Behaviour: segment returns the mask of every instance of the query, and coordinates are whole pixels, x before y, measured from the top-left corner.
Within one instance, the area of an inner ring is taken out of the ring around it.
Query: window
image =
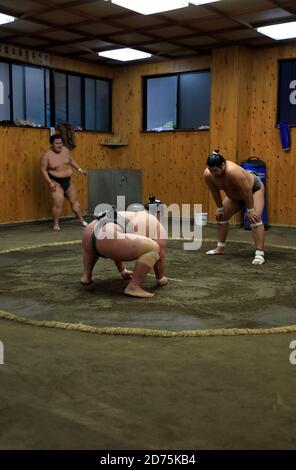
[[[12,120],[17,123],[18,120],[25,121],[34,125],[38,125],[45,126],[46,122],[45,110],[48,102],[45,87],[45,77],[47,70],[40,67],[29,66],[0,62],[0,120],[8,121]]]
[[[201,73],[188,73],[180,75],[179,106],[179,112],[180,128],[197,129],[203,126],[209,126],[210,113],[210,72],[203,72]]]
[[[26,112],[25,119],[31,122],[39,123],[45,126],[45,110],[46,106],[45,97],[45,71],[46,70],[32,67],[24,67],[25,79],[25,88],[24,92],[25,98]]]
[[[45,69],[41,68],[12,64],[12,87],[13,109],[13,119],[16,123],[20,120],[37,125],[45,126],[45,113],[46,103],[45,80]]]
[[[143,129],[150,131],[161,131],[177,129],[208,129],[210,116],[210,84],[211,80],[210,71],[204,71],[174,74],[164,76],[148,77],[144,77],[144,118]]]
[[[25,76],[24,71],[24,66],[12,65],[12,84],[13,102],[14,106],[13,107],[13,120],[15,121],[19,119],[25,120],[25,106],[24,83]]]
[[[55,125],[57,125],[59,121],[63,121],[70,122],[74,126],[82,127],[82,113],[81,90],[81,77],[76,75],[72,75],[60,72],[55,72],[54,76],[55,96],[54,102],[55,104]]]
[[[82,106],[81,99],[81,78],[78,76],[73,76],[69,75],[68,78],[68,115],[69,113],[68,120],[72,125],[82,127],[82,121],[81,110]]]
[[[67,89],[66,85],[67,81],[67,76],[63,73],[56,72],[54,75],[54,94],[55,116],[55,126],[60,121],[67,121]]]
[[[51,123],[51,114],[50,95],[50,71],[47,69],[45,69],[45,83],[46,103],[46,126],[49,127],[50,127]]]
[[[175,128],[177,124],[177,76],[168,76],[170,77],[153,78],[147,80],[147,130],[164,129],[166,125],[169,130]]]
[[[60,121],[67,121],[86,130],[111,131],[110,117],[111,95],[110,97],[111,88],[110,81],[85,77],[59,72],[55,72],[54,76],[55,90],[55,126]]]
[[[85,82],[85,107],[86,111],[85,116],[85,121],[86,129],[94,129],[95,127],[95,80],[91,79],[86,79]]]
[[[10,90],[9,69],[9,65],[6,63],[0,63],[0,120],[9,120],[11,119],[10,110]]]
[[[66,121],[81,129],[102,131],[107,132],[111,131],[111,81],[106,79],[98,79],[36,66],[30,66],[17,63],[0,62],[0,121],[13,121],[17,124],[25,124],[39,126],[56,126],[59,121]]]
[[[287,122],[291,126],[296,126],[296,59],[290,60],[281,60],[279,63],[279,79],[278,102],[278,123],[283,122]]]
[[[105,80],[90,79],[86,78],[85,81],[85,129],[94,130],[98,130],[107,131],[111,129],[110,120],[110,91],[109,82]]]

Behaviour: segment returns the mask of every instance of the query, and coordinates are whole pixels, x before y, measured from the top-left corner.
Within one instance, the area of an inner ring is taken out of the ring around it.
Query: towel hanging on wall
[[[289,150],[290,150],[291,141],[290,140],[290,131],[289,126],[287,122],[280,122],[278,126],[278,127],[280,131],[280,138],[282,149],[286,151]]]

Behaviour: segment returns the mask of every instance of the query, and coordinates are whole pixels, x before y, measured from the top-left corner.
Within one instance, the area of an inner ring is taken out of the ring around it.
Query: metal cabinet
[[[117,205],[117,196],[125,196],[125,209],[132,203],[142,203],[141,169],[90,169],[88,172],[88,213],[93,215],[95,207],[99,204]]]

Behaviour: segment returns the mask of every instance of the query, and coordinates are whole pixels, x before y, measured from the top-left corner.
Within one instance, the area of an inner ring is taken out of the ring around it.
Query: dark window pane
[[[200,72],[182,73],[169,76],[162,76],[145,79],[146,91],[146,115],[145,130],[165,130],[178,128],[179,129],[192,129],[209,128],[210,102],[210,94],[211,76],[210,71],[202,71]]]
[[[73,76],[69,75],[68,78],[68,103],[69,115],[68,120],[72,125],[81,127],[81,78],[77,76]]]
[[[67,121],[67,117],[66,94],[66,74],[57,72],[55,74],[55,110],[56,124],[60,121]]]
[[[25,80],[24,71],[24,67],[20,65],[12,65],[12,78],[13,100],[13,120],[15,121],[19,119],[25,120],[25,93],[24,88]]]
[[[184,129],[196,129],[202,126],[209,126],[210,98],[210,71],[205,72],[180,74],[179,105],[179,128]]]
[[[167,77],[153,78],[147,80],[147,130],[159,130],[172,129],[176,127],[177,115],[176,109],[177,103],[177,76],[169,76]]]
[[[95,128],[95,80],[93,79],[86,78],[85,81],[85,129],[88,130],[94,130]]]
[[[109,82],[102,80],[96,80],[96,98],[95,103],[96,121],[96,125],[95,129],[102,131],[109,131],[110,129],[109,121],[110,117],[109,102]]]
[[[45,126],[45,100],[44,77],[44,69],[12,64],[13,108],[13,117],[14,121],[19,119],[27,121],[30,123]]]
[[[25,97],[26,117],[25,119],[31,123],[33,123],[44,126],[45,124],[45,100],[44,77],[44,70],[38,68],[30,67],[25,67]]]
[[[10,114],[10,99],[9,97],[10,93],[9,70],[9,64],[5,63],[0,63],[0,120],[9,120],[11,119]]]
[[[45,84],[46,102],[46,126],[49,127],[50,127],[51,122],[50,117],[51,112],[50,105],[50,73],[48,69],[45,69]]]
[[[47,68],[24,65],[3,63],[0,62],[0,120],[13,120],[18,124],[18,120],[27,121],[28,124],[47,126],[53,125],[52,118],[52,110],[55,114],[55,126],[60,121],[68,121],[75,126],[82,128],[85,121],[85,129],[91,130],[110,131],[110,102],[111,82],[108,80],[92,78],[54,71],[50,72]],[[54,92],[51,96],[51,88],[53,84]],[[82,97],[82,89],[86,91]],[[51,85],[52,78],[55,82]],[[10,115],[11,107],[13,116]],[[10,69],[11,71],[11,82],[10,79]]]
[[[286,122],[292,126],[296,126],[296,59],[288,59],[280,61],[279,78],[278,106],[278,123],[282,122]]]

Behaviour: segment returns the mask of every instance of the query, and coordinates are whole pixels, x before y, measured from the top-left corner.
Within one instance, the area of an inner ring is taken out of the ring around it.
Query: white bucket
[[[200,213],[196,213],[194,217],[195,219],[195,224],[199,226],[203,226],[207,225],[208,219],[208,213],[204,213],[202,212]]]

